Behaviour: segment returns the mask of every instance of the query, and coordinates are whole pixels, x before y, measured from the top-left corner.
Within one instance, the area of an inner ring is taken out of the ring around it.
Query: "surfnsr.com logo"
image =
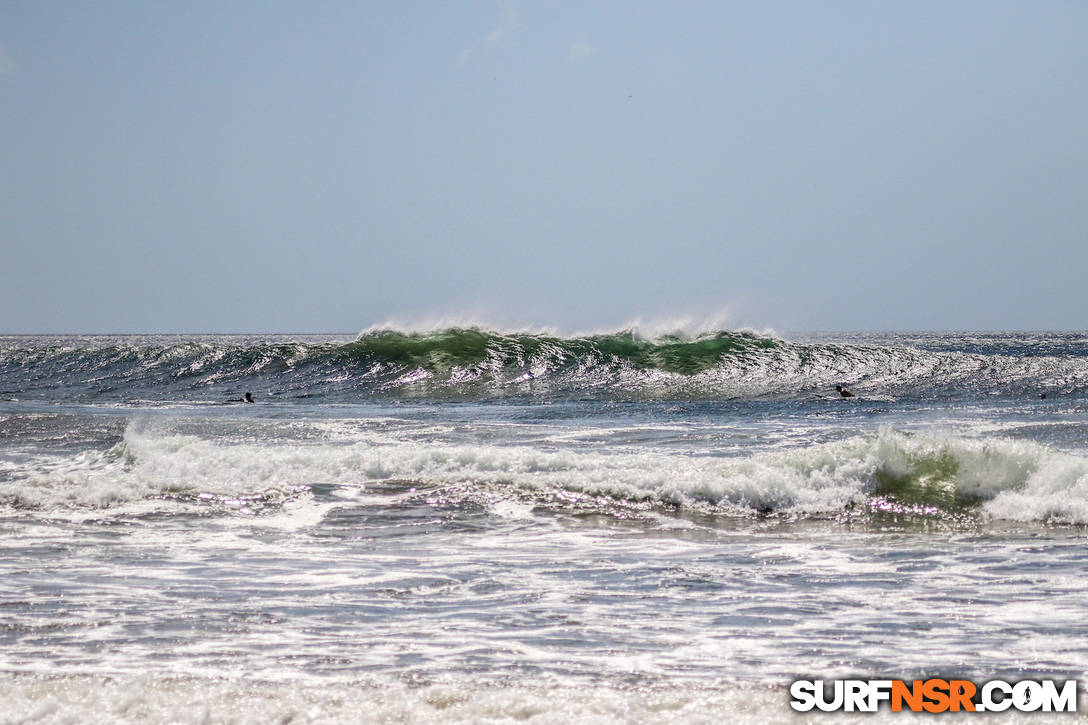
[[[938,713],[949,711],[958,712],[999,712],[1011,709],[1023,712],[1075,712],[1077,708],[1077,680],[1025,680],[1014,682],[991,680],[979,686],[968,680],[927,679],[910,681],[896,680],[796,680],[790,686],[791,706],[795,711],[806,712],[816,709],[823,711],[876,712],[883,703],[888,703],[892,712],[904,711]]]

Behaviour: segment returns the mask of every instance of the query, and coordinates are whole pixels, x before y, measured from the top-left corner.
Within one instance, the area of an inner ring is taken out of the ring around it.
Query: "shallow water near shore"
[[[60,721],[108,708],[116,720],[339,720],[374,719],[706,720],[727,710],[750,718],[789,717],[786,689],[792,679],[845,677],[1082,678],[1088,671],[1088,533],[1088,361],[1082,335],[806,337],[789,341],[717,332],[708,340],[566,339],[455,331],[432,337],[284,339],[4,338],[0,362],[0,604],[0,681],[21,717]],[[829,386],[845,383],[859,397],[841,400]],[[257,404],[221,404],[250,389]]]

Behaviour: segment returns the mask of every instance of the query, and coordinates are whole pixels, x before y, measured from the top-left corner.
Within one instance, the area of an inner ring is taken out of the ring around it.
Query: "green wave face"
[[[959,471],[959,463],[948,451],[931,455],[920,455],[911,460],[909,468],[905,471],[882,468],[874,473],[875,483],[874,494],[894,502],[914,506],[933,506],[945,511],[952,511],[967,507],[977,502],[977,498],[960,492],[956,485],[956,478]]]
[[[493,335],[477,330],[452,329],[429,335],[408,334],[392,331],[381,331],[361,336],[358,340],[343,347],[349,356],[360,362],[381,362],[389,364],[404,365],[435,371],[447,371],[454,367],[467,367],[479,364],[487,359]]]
[[[976,509],[1004,493],[1022,490],[1031,482],[1043,463],[1059,461],[1060,457],[1045,446],[1003,439],[938,439],[928,436],[882,431],[873,441],[873,446],[866,454],[878,462],[873,471],[870,496],[878,508],[929,509],[951,514],[966,513]],[[1079,475],[1079,467],[1074,466],[1073,475]]]
[[[653,340],[641,338],[631,332],[568,338],[529,334],[503,334],[475,329],[452,328],[441,332],[417,334],[385,330],[365,334],[345,348],[355,360],[417,367],[433,372],[443,373],[455,368],[471,368],[483,365],[496,369],[537,366],[549,371],[589,364],[622,365],[637,370],[655,370],[684,375],[693,375],[715,368],[728,358],[751,350],[770,349],[781,343],[775,340],[746,333],[716,332],[690,339],[668,336]]]

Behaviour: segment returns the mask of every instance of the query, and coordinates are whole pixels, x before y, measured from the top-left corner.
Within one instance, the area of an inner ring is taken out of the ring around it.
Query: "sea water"
[[[0,722],[354,722],[363,721],[698,722],[790,720],[788,684],[795,679],[952,677],[968,679],[1083,678],[1088,672],[1088,340],[1084,334],[773,335],[733,332],[644,336],[634,332],[569,337],[466,328],[420,332],[377,330],[358,336],[0,337]],[[249,391],[256,403],[226,403]]]

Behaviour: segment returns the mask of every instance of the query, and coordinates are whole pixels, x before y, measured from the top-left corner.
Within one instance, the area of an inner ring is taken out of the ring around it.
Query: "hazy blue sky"
[[[731,324],[780,329],[1068,329],[1088,326],[1088,3],[1082,2],[492,2],[55,2],[7,0],[0,5],[0,332],[356,331],[387,319],[465,318],[576,329],[614,327],[628,320],[728,312]]]

